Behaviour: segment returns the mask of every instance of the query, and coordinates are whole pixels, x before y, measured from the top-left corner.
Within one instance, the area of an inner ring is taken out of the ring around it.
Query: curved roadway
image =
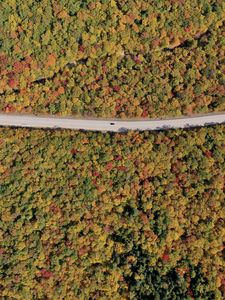
[[[69,117],[63,117],[44,115],[13,114],[4,113],[0,113],[0,126],[13,126],[20,127],[43,128],[53,128],[72,129],[81,130],[104,131],[102,132],[108,131],[119,132],[129,130],[156,130],[194,127],[225,123],[225,112],[221,113],[214,113],[203,115],[198,115],[167,119],[145,119],[139,120],[103,119],[81,119]]]

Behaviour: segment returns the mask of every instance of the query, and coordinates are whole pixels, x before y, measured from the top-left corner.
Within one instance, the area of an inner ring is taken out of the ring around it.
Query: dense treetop
[[[30,130],[26,129],[0,129],[0,290],[0,299],[119,299],[171,299],[212,299],[223,300],[225,291],[223,251],[224,253],[224,182],[225,126],[189,130],[176,130],[155,133],[147,132],[133,132],[116,134],[87,132]]]
[[[225,43],[225,2],[221,0],[154,0],[150,1],[140,0],[102,0],[94,1],[68,0],[56,1],[44,0],[40,1],[30,0],[24,1],[2,0],[0,6],[0,109],[7,112],[14,111],[21,111],[100,116],[105,117],[149,117],[186,114],[213,111],[221,111],[225,109],[225,63],[224,59]]]

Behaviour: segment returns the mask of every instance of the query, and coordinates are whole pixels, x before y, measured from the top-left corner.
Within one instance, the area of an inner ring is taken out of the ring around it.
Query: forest
[[[44,0],[40,1],[32,0],[2,0],[0,7],[0,110],[6,112],[28,112],[83,116],[133,118],[176,116],[225,110],[225,2],[221,0],[154,0],[150,1],[140,0],[64,0],[58,1]]]
[[[224,211],[225,125],[214,126],[189,130],[174,130],[155,132],[104,133],[73,131],[0,128],[0,299],[72,299],[119,299],[138,299],[175,300],[209,299],[222,300],[225,296],[224,263]]]

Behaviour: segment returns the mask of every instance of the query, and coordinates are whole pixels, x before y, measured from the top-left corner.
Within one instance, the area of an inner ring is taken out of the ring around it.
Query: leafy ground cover
[[[52,1],[48,0],[38,1],[31,0],[23,1],[0,1],[0,109],[5,112],[24,111],[56,114],[107,117],[152,117],[221,111],[225,109],[225,63],[224,59],[225,43],[225,2],[221,0],[190,0],[186,1],[162,0],[145,1],[141,0],[120,0],[82,1],[74,0]]]
[[[188,130],[176,130],[156,133],[148,132],[133,132],[117,134],[67,131],[53,131],[0,128],[0,216],[0,299],[144,299],[224,299],[225,286],[224,275],[224,182],[225,126]]]

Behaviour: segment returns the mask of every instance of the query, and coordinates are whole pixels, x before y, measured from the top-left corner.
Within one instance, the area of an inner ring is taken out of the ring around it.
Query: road
[[[100,119],[81,119],[69,117],[63,117],[44,115],[13,114],[5,113],[0,113],[0,126],[13,126],[20,127],[43,128],[55,128],[83,130],[102,131],[104,132],[109,131],[116,132],[120,132],[128,130],[158,130],[176,128],[182,128],[203,126],[215,124],[220,124],[225,123],[225,112],[221,113],[213,113],[205,115],[197,115],[189,117],[183,117],[167,119],[158,119],[126,120],[116,119],[112,120]]]

